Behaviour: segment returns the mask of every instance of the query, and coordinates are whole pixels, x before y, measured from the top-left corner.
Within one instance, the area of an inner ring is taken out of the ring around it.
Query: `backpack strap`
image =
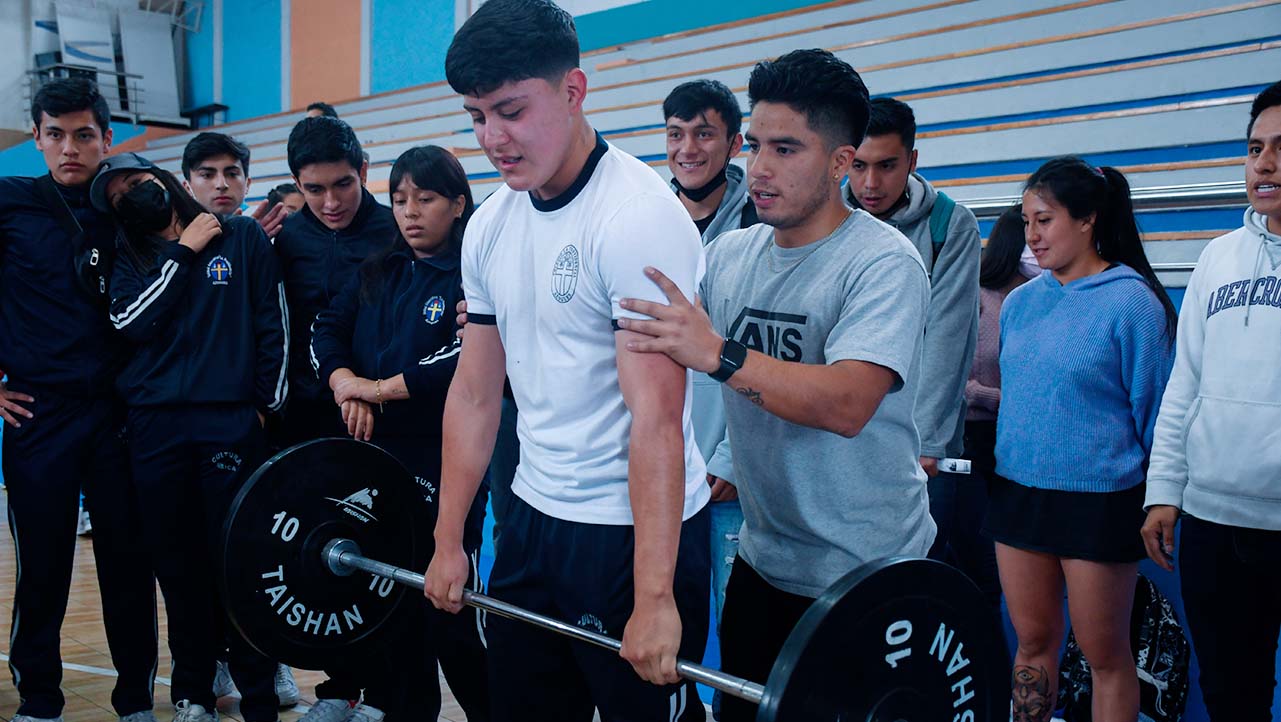
[[[37,195],[72,241],[73,259],[76,281],[94,303],[109,304],[108,285],[114,260],[114,245],[99,246],[85,231],[60,193],[50,174],[35,178],[34,187]]]
[[[57,189],[51,175],[47,174],[35,179],[34,186],[38,196],[53,215],[61,227],[68,236],[74,239],[82,232],[82,227]]]
[[[957,203],[943,192],[938,191],[930,215],[929,226],[933,249],[933,255],[931,265],[932,269],[940,254],[946,240],[947,230],[950,224],[950,220]]]

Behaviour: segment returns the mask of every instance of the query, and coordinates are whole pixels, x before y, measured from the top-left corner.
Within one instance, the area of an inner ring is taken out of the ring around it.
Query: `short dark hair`
[[[880,97],[871,100],[867,136],[879,136],[893,133],[899,135],[905,149],[909,151],[913,149],[916,135],[916,123],[913,110],[909,105],[891,97]]]
[[[96,83],[82,78],[64,78],[53,80],[41,86],[33,98],[31,109],[31,115],[34,127],[39,131],[43,113],[55,118],[67,113],[91,110],[99,129],[105,133],[110,124],[110,110]]]
[[[322,101],[317,101],[310,104],[306,107],[306,112],[318,110],[326,117],[338,118],[339,116],[335,108],[331,105]]]
[[[675,117],[683,121],[690,121],[697,115],[709,110],[715,110],[725,123],[727,128],[727,137],[731,138],[741,131],[742,113],[737,98],[727,86],[719,81],[708,79],[700,79],[681,84],[671,91],[663,103],[663,116],[665,120]]]
[[[339,119],[326,116],[304,118],[295,125],[289,136],[287,146],[287,160],[291,173],[296,177],[303,168],[312,164],[345,161],[358,171],[364,162],[363,150],[354,132],[347,123]]]
[[[1255,98],[1252,105],[1250,113],[1250,120],[1247,129],[1247,139],[1252,132],[1255,122],[1260,114],[1264,111],[1272,107],[1281,106],[1281,80],[1262,90]]]
[[[797,112],[804,114],[811,129],[824,136],[832,147],[861,144],[866,134],[869,114],[868,91],[859,74],[851,66],[824,49],[804,49],[790,52],[774,60],[761,61],[754,67],[749,80],[749,102],[753,109],[759,101],[785,104]]]
[[[292,183],[281,183],[270,190],[266,197],[267,206],[270,208],[281,202],[284,196],[301,193],[297,186]]]
[[[181,172],[188,181],[191,177],[191,170],[207,159],[224,155],[232,157],[240,164],[242,172],[248,177],[250,160],[250,149],[244,144],[225,134],[214,132],[202,132],[191,139],[184,148],[181,164]]]
[[[481,95],[492,91],[507,83],[537,78],[553,81],[566,72],[579,66],[580,48],[572,16],[549,0],[488,0],[457,31],[448,49],[445,61],[446,78],[453,91],[465,95]]]

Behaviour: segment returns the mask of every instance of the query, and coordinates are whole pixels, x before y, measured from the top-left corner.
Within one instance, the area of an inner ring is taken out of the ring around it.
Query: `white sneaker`
[[[300,701],[300,692],[290,668],[283,664],[279,664],[275,676],[275,690],[278,697],[280,707],[292,707]]]
[[[321,699],[297,721],[299,722],[351,722],[355,711],[351,703],[345,700],[329,699]]]
[[[385,714],[376,708],[363,704],[361,704],[354,708],[352,716],[348,722],[383,722]]]
[[[120,717],[120,722],[158,722],[152,710],[144,710]]]
[[[62,715],[54,718],[37,718],[26,715],[18,715],[12,718],[11,722],[64,722]]]
[[[175,705],[176,713],[172,722],[218,722],[219,718],[216,710],[206,710],[203,706],[191,703],[189,700],[181,700]]]
[[[213,693],[216,699],[229,696],[236,694],[237,690],[233,680],[230,674],[228,662],[222,661],[216,661],[216,672],[213,687]]]
[[[84,537],[92,535],[92,525],[89,513],[86,509],[81,508],[78,519],[77,528],[77,536]]]

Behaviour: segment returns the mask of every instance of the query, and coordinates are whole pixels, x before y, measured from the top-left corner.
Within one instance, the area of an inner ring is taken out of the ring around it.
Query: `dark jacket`
[[[287,219],[275,240],[276,251],[280,260],[291,322],[290,371],[291,392],[294,398],[314,401],[331,399],[327,384],[318,381],[310,357],[311,329],[317,316],[347,284],[361,262],[374,252],[386,247],[399,234],[391,210],[379,204],[367,190],[363,190],[361,206],[350,224],[340,231],[329,230],[307,207]]]
[[[176,242],[162,244],[152,268],[139,268],[129,253],[119,253],[112,280],[111,322],[133,345],[132,355],[116,383],[127,404],[134,406],[171,404],[248,403],[264,414],[282,409],[288,392],[286,350],[288,345],[287,314],[278,263],[270,244],[257,222],[247,217],[233,217],[223,220],[223,231],[198,254]]]
[[[386,404],[375,426],[375,433],[400,436],[439,436],[448,387],[454,373],[461,347],[456,335],[456,303],[463,298],[459,257],[457,252],[418,260],[404,240],[397,240],[399,247],[389,255],[365,261],[382,265],[382,285],[362,295],[361,274],[356,275],[317,320],[311,343],[320,378],[327,388],[330,375],[339,368],[349,368],[360,377],[384,380],[402,373],[411,398]]]
[[[99,305],[94,304],[80,286],[75,273],[73,240],[63,229],[53,212],[38,198],[32,177],[0,177],[0,370],[8,374],[12,388],[23,390],[52,386],[61,394],[75,396],[101,396],[111,394],[113,379],[123,360],[123,345]],[[98,239],[100,247],[111,247],[115,230],[113,224],[90,207],[87,188],[57,187],[84,231]]]

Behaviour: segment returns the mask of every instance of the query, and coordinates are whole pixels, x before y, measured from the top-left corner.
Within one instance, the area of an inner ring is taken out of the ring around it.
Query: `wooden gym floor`
[[[118,719],[110,705],[110,695],[115,681],[102,622],[101,603],[96,581],[92,543],[89,538],[78,538],[68,609],[62,630],[62,653],[64,672],[62,687],[67,702],[63,714],[65,722],[110,722]],[[0,492],[0,581],[0,662],[7,663],[15,574],[15,561],[7,524],[7,497]],[[156,594],[159,602],[160,648],[159,676],[155,689],[155,712],[159,722],[169,722],[174,713],[167,684],[170,662],[167,644],[167,624],[161,596]],[[324,678],[320,672],[294,670],[303,701],[293,708],[281,710],[281,722],[294,722],[315,702],[314,686]],[[15,715],[19,700],[6,667],[0,680],[0,719],[8,721]],[[463,722],[466,718],[442,679],[441,683],[444,700],[439,721]],[[228,697],[218,701],[222,719],[240,721],[237,698]]]

